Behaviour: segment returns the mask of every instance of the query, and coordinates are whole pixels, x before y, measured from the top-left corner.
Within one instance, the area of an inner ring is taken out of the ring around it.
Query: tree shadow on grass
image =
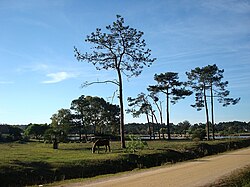
[[[37,184],[46,183],[54,181],[55,177],[55,172],[53,168],[49,163],[38,161],[30,161],[24,162],[17,160],[12,160],[11,162],[12,166],[8,168],[6,168],[4,172],[0,176],[1,186],[22,186],[32,184]]]
[[[36,170],[40,171],[45,170],[50,170],[54,167],[50,166],[52,165],[46,162],[38,161],[23,162],[18,160],[13,160],[12,163],[14,164],[22,167],[25,168],[33,169],[34,171]]]

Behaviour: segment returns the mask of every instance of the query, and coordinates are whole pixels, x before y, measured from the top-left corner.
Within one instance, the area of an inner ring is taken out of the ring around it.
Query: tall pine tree
[[[207,96],[211,98],[211,121],[212,135],[213,139],[215,139],[214,128],[214,100],[215,96],[218,99],[219,103],[222,103],[224,107],[230,105],[230,104],[234,105],[238,103],[240,99],[241,98],[236,98],[236,99],[228,97],[230,92],[225,88],[228,86],[228,81],[222,82],[224,70],[219,69],[216,64],[213,65],[209,65],[201,68],[197,67],[189,72],[186,72],[186,76],[187,75],[189,80],[188,83],[193,89],[195,93],[196,97],[195,104],[190,106],[197,108],[197,110],[201,110],[204,106],[205,108],[206,118],[206,122],[207,140],[211,139],[210,138],[210,127]]]
[[[144,66],[150,66],[155,60],[155,58],[150,58],[151,54],[151,50],[146,48],[146,44],[144,39],[142,37],[144,33],[128,26],[124,26],[124,18],[117,14],[117,20],[111,25],[106,26],[107,33],[102,32],[101,28],[97,28],[96,31],[87,36],[86,42],[94,44],[94,47],[92,53],[87,53],[82,54],[76,47],[75,50],[75,54],[76,58],[80,61],[85,61],[93,64],[97,70],[105,69],[103,70],[114,70],[117,74],[117,80],[109,80],[101,82],[94,82],[97,83],[112,83],[118,86],[118,94],[120,109],[120,127],[121,147],[125,149],[124,124],[124,114],[123,91],[123,74],[128,78],[140,75]],[[84,85],[89,85],[94,83],[87,84]]]

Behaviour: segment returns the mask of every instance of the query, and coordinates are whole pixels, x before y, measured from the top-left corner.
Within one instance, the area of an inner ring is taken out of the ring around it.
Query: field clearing
[[[92,143],[59,143],[59,149],[53,149],[51,144],[47,144],[35,142],[29,142],[24,144],[16,143],[0,144],[0,150],[1,148],[0,157],[0,165],[11,164],[12,161],[29,162],[47,162],[51,164],[54,163],[58,163],[73,162],[79,160],[105,159],[111,159],[118,155],[115,152],[107,154],[92,154],[91,151]]]
[[[39,142],[15,143],[4,143],[0,144],[0,166],[12,164],[12,163],[17,161],[22,162],[46,162],[51,164],[60,163],[80,161],[87,160],[91,160],[114,159],[120,155],[127,154],[124,150],[120,149],[120,142],[116,141],[111,143],[111,152],[105,153],[103,148],[101,149],[99,154],[92,154],[91,150],[92,146],[92,143],[59,143],[59,149],[57,150],[52,149],[52,145]],[[141,151],[136,153],[144,154],[153,153],[170,149],[180,151],[193,147],[196,143],[192,141],[181,140],[167,141],[158,141],[147,141],[148,147]],[[211,144],[215,144],[219,142],[227,142],[227,140],[219,140],[217,141],[205,142]]]

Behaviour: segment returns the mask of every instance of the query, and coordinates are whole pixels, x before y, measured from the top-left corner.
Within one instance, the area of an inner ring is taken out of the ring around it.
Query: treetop
[[[129,77],[133,76],[137,76],[141,73],[144,66],[150,66],[157,58],[151,58],[151,50],[146,48],[146,44],[144,39],[142,37],[144,33],[128,26],[124,26],[124,19],[121,15],[117,15],[117,20],[111,25],[106,26],[107,32],[102,32],[101,28],[97,28],[96,31],[87,36],[85,41],[94,44],[94,49],[93,47],[92,53],[81,53],[75,46],[75,55],[78,61],[85,61],[91,63],[95,66],[97,70],[106,69],[104,70],[114,69],[123,72],[125,76]]]

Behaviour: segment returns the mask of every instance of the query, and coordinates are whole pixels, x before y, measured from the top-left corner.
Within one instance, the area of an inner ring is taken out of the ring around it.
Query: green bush
[[[143,150],[145,146],[148,146],[146,142],[145,141],[141,141],[141,140],[140,136],[130,135],[129,136],[130,141],[127,144],[127,152],[132,153],[134,153],[140,150]]]
[[[192,135],[192,140],[196,139],[197,141],[197,139],[202,140],[204,139],[206,135],[206,131],[204,129],[200,128],[199,128],[195,130]]]

